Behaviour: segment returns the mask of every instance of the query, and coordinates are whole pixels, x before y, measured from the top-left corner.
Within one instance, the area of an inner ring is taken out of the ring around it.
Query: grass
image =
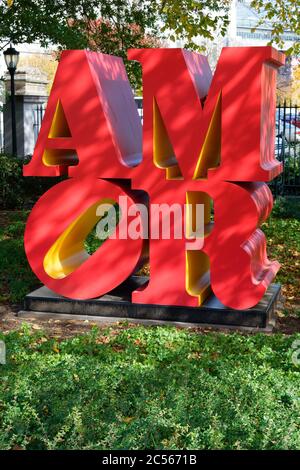
[[[284,315],[300,316],[300,215],[300,198],[290,199],[279,198],[276,202],[272,213],[270,217],[261,227],[267,237],[268,253],[269,259],[276,259],[280,262],[281,267],[274,281],[282,283],[282,291],[285,298],[285,307],[283,311]]]
[[[295,353],[296,340],[300,341],[300,334],[291,336],[277,335],[268,336],[213,333],[202,335],[195,332],[167,327],[132,327],[121,325],[100,331],[94,328],[89,334],[59,342],[46,336],[41,332],[33,333],[27,328],[0,336],[6,343],[8,354],[7,364],[0,367],[0,449],[7,449],[261,449],[300,449],[300,383],[299,378],[300,366],[293,363],[292,353],[299,357],[299,351]]]

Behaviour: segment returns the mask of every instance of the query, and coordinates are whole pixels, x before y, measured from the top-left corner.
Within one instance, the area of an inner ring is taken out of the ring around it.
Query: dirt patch
[[[18,329],[24,323],[29,324],[35,330],[43,330],[48,336],[63,339],[77,335],[87,333],[96,323],[89,321],[83,321],[73,320],[63,321],[54,319],[20,318],[15,315],[20,310],[21,306],[0,305],[0,331],[10,331]]]
[[[277,319],[276,326],[274,329],[274,333],[283,333],[289,335],[299,332],[300,332],[300,318],[288,316],[289,317],[278,317]]]

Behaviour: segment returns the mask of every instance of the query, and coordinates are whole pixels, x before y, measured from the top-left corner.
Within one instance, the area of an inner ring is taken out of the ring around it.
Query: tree
[[[282,50],[284,46],[284,42],[282,38],[283,31],[291,31],[293,34],[298,36],[298,40],[295,40],[293,46],[288,49],[285,53],[296,55],[300,53],[300,44],[299,40],[300,36],[300,0],[274,0],[270,1],[262,0],[251,0],[251,7],[255,9],[260,15],[261,19],[258,24],[268,23],[272,29],[271,35],[272,37],[270,43],[275,45]]]
[[[57,61],[54,54],[49,55],[41,54],[35,54],[25,55],[21,54],[18,66],[19,69],[30,67],[36,68],[42,72],[46,75],[49,82],[47,88],[48,93],[50,92],[54,77],[56,72],[57,66]]]
[[[297,103],[296,104],[300,105],[300,64],[298,64],[295,68],[293,72],[293,79],[291,89],[291,97],[290,97],[293,104]]]
[[[200,50],[199,37],[213,39],[216,31],[225,36],[229,22],[229,9],[231,0],[83,0],[0,0],[0,40],[16,43],[30,43],[38,41],[44,46],[51,45],[60,49],[78,49],[87,48],[121,56],[126,60],[127,48],[132,47],[152,47],[165,39],[180,40],[183,47],[194,50]],[[253,0],[250,5],[262,14],[262,22],[267,20],[272,27],[272,44],[283,47],[281,35],[285,28],[300,36],[299,17],[300,0]],[[138,65],[126,64],[131,79],[138,77]],[[289,53],[297,53],[300,49],[299,41],[296,41]]]
[[[118,23],[111,20],[105,20],[101,18],[96,20],[87,19],[81,26],[84,31],[84,37],[86,38],[88,50],[99,51],[122,57],[124,61],[132,87],[138,90],[141,84],[141,69],[139,63],[127,60],[127,49],[132,48],[159,47],[161,44],[155,37],[145,33],[139,25],[135,23]],[[70,27],[77,27],[76,22],[73,20],[69,20]]]
[[[185,47],[196,50],[200,48],[193,39],[199,35],[209,38],[213,38],[213,32],[218,26],[224,35],[228,24],[228,16],[229,0],[221,2],[214,0],[197,1],[193,0],[76,0],[57,0],[53,1],[43,0],[0,0],[0,39],[16,43],[30,43],[38,41],[44,46],[54,45],[60,49],[76,49],[87,48],[121,56],[126,60],[127,49],[131,47],[153,47],[168,37],[173,40],[180,39]],[[139,81],[138,64],[126,63],[127,69],[134,86]]]
[[[228,12],[230,0],[219,1],[215,0],[112,0],[57,0],[50,2],[46,0],[0,0],[0,38],[8,39],[15,43],[40,41],[44,45],[51,43],[63,46],[82,47],[87,45],[84,31],[85,21],[100,18],[110,21],[118,28],[131,24],[136,24],[144,31],[148,30],[149,34],[161,37],[166,37],[166,33],[174,39],[182,39],[189,48],[197,47],[193,40],[196,35],[213,38],[213,32],[217,25],[222,25],[223,34],[225,34],[228,23]],[[77,27],[69,28],[69,19],[73,19]]]

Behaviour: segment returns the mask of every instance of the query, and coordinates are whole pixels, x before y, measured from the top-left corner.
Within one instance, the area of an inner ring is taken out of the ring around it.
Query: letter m
[[[156,166],[167,169],[167,179],[180,176],[187,180],[209,178],[225,181],[270,181],[282,171],[282,165],[274,158],[275,126],[275,89],[276,69],[284,64],[284,55],[269,46],[264,47],[223,47],[213,78],[206,58],[199,54],[179,49],[133,49],[128,52],[128,58],[142,63],[144,94],[144,158],[153,158]]]

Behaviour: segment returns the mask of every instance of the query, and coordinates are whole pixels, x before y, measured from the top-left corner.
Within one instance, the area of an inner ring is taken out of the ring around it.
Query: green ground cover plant
[[[289,336],[280,335],[266,336],[262,334],[248,336],[218,333],[203,334],[169,327],[132,327],[121,325],[100,331],[95,328],[88,334],[59,342],[45,336],[42,332],[34,333],[25,326],[20,330],[0,335],[7,348],[7,364],[0,366],[0,449],[203,449],[300,449],[300,368],[294,362],[300,355],[294,348],[300,341],[300,334]]]

